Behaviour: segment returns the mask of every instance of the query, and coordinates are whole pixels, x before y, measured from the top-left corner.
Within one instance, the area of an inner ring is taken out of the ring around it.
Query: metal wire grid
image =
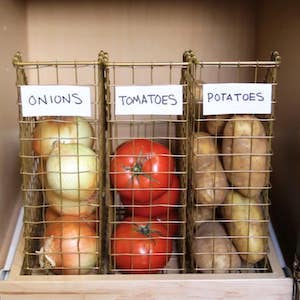
[[[171,158],[175,160],[176,164],[176,170],[171,174],[175,174],[180,180],[180,187],[174,188],[180,192],[180,201],[175,204],[167,204],[168,210],[165,222],[168,228],[175,225],[179,225],[179,230],[177,235],[167,237],[173,241],[173,246],[168,253],[171,257],[168,263],[163,267],[153,270],[149,259],[149,266],[145,267],[142,271],[146,273],[150,271],[162,273],[174,273],[185,272],[186,212],[186,196],[188,181],[187,177],[188,169],[188,99],[185,91],[183,107],[184,115],[180,118],[168,115],[158,116],[153,115],[145,116],[134,115],[122,116],[118,116],[114,114],[115,100],[115,86],[120,85],[141,85],[164,84],[179,84],[182,79],[182,70],[187,68],[188,63],[109,63],[107,72],[109,80],[107,104],[107,124],[108,128],[107,135],[108,146],[107,151],[107,170],[110,170],[111,159],[116,156],[115,152],[118,146],[127,141],[143,138],[165,145],[171,151]],[[113,186],[110,179],[112,172],[107,172],[106,182],[107,194],[109,237],[108,247],[109,261],[109,272],[115,273],[122,272],[126,272],[133,273],[140,270],[136,270],[132,264],[128,269],[120,268],[117,263],[118,254],[112,252],[112,242],[119,240],[112,236],[120,224],[128,221],[123,221],[124,216],[130,211],[129,215],[132,217],[136,216],[138,208],[144,206],[135,203],[134,199],[124,205],[120,199],[118,189]],[[150,202],[150,212],[148,217],[149,223],[153,224],[158,222],[152,215],[152,208],[154,213],[155,202],[151,197]],[[171,219],[171,210],[176,210],[178,214],[178,219]]]
[[[273,130],[275,118],[276,91],[277,81],[276,75],[280,62],[279,53],[273,53],[271,61],[229,62],[198,62],[191,52],[188,58],[196,61],[192,71],[194,83],[192,91],[194,100],[191,109],[191,126],[194,143],[205,150],[196,152],[192,144],[191,155],[192,159],[191,168],[191,190],[188,207],[188,219],[193,218],[194,222],[189,223],[188,230],[188,242],[190,254],[192,272],[222,273],[227,272],[271,272],[271,267],[267,258],[268,250],[268,231],[270,199],[269,199],[271,165]],[[224,127],[234,115],[204,116],[202,108],[203,106],[202,83],[227,83],[229,82],[272,83],[272,111],[270,115],[250,115],[248,122],[252,123],[249,135],[243,133],[235,135],[237,129],[238,115],[233,123],[232,133],[225,135]],[[231,148],[231,153],[223,153],[222,145],[226,139],[235,145],[246,141],[251,144],[247,151]],[[249,195],[257,189],[261,190],[255,201],[249,197],[241,198],[239,202],[233,201],[234,195],[239,195],[243,188]],[[229,181],[230,176],[242,176],[246,174],[247,179],[242,186],[235,186],[235,182]],[[248,168],[237,169],[233,162],[237,158],[247,158]],[[266,181],[260,185],[252,186],[252,177],[265,174]],[[262,139],[266,145],[266,151],[257,151],[253,145]],[[259,122],[265,130],[265,137],[257,133],[254,128],[255,122]],[[265,165],[258,170],[254,170],[254,163],[256,158],[265,160]],[[211,199],[207,202],[196,197],[202,193],[211,193]],[[206,144],[209,139],[216,151],[205,151]],[[253,241],[264,246],[256,248],[250,245]],[[224,162],[227,158],[232,162],[224,168]],[[226,184],[220,180],[222,174],[227,178]],[[199,132],[207,132],[208,136],[199,136]],[[259,232],[254,232],[254,226],[262,228]],[[244,210],[244,214],[237,215],[236,211]],[[210,161],[212,168],[206,168]],[[254,211],[260,213],[260,217],[255,215]],[[202,166],[197,165],[200,159]],[[220,201],[220,193],[224,194]],[[209,227],[211,232],[206,231]],[[223,245],[227,243],[227,248]],[[258,257],[254,258],[257,253]]]
[[[271,170],[271,144],[273,132],[276,80],[276,73],[279,63],[277,55],[271,62],[198,62],[191,52],[186,52],[183,63],[110,63],[102,61],[99,81],[99,62],[47,62],[23,63],[17,58],[14,63],[17,69],[17,85],[28,84],[49,84],[49,75],[43,76],[41,71],[55,70],[51,84],[62,84],[66,78],[73,78],[72,84],[89,84],[94,91],[93,99],[95,99],[92,123],[95,130],[95,148],[107,152],[100,176],[109,168],[111,159],[117,146],[128,140],[136,138],[146,138],[164,143],[171,151],[177,166],[176,173],[180,179],[180,203],[174,206],[179,212],[179,233],[173,238],[174,246],[171,259],[167,267],[157,270],[163,273],[194,272],[219,272],[212,266],[205,268],[197,266],[195,262],[195,255],[211,255],[214,261],[215,252],[203,253],[192,250],[193,241],[203,239],[195,235],[195,224],[200,225],[204,222],[225,224],[237,222],[220,217],[220,208],[227,205],[208,205],[195,202],[194,198],[197,188],[192,177],[193,163],[189,168],[189,161],[193,158],[190,139],[194,131],[206,131],[207,121],[215,121],[215,117],[207,118],[202,115],[201,82],[271,82],[273,86],[273,94],[272,115],[258,116],[264,126],[268,142],[267,163],[268,167],[264,171],[267,175],[267,184],[262,187],[261,202],[254,206],[261,206],[265,217],[259,221],[267,226],[269,219],[268,208],[270,204],[268,192],[271,187],[269,179]],[[44,218],[46,205],[44,194],[45,189],[39,180],[41,161],[33,152],[31,143],[33,130],[38,122],[36,118],[20,118],[20,147],[22,187],[25,211],[24,223],[25,227],[25,250],[24,273],[31,274],[41,271],[37,264],[37,256],[36,251],[41,242],[46,223]],[[115,85],[152,84],[167,84],[180,82],[184,85],[184,116],[177,118],[166,116],[159,118],[152,116],[146,118],[138,116],[114,116],[114,89]],[[106,178],[102,182],[106,188],[105,196],[108,209],[108,240],[101,246],[101,236],[97,236],[99,244],[98,249],[99,259],[94,271],[99,273],[101,264],[101,248],[105,248],[102,254],[108,254],[108,272],[124,271],[117,268],[115,258],[111,250],[112,234],[124,217],[125,209],[116,190],[110,183],[109,172],[106,172]],[[266,272],[271,271],[266,254],[257,264],[244,263],[241,267],[225,270],[231,272]],[[93,79],[90,83],[84,83],[80,78],[80,71],[82,69],[92,69]],[[104,115],[96,99],[104,97],[106,105],[106,119],[101,119]],[[199,217],[208,206],[212,207],[212,215],[208,218]],[[228,238],[232,241],[241,236],[219,236],[213,238],[213,245],[217,239]],[[64,69],[72,70],[73,76],[60,77],[60,73]],[[219,132],[212,135],[216,146],[223,137]],[[104,150],[104,129],[107,125],[106,146]],[[223,189],[236,190],[235,186],[231,185]],[[168,227],[174,224],[174,220],[167,220]],[[221,159],[224,155],[219,153],[215,156]],[[101,219],[101,207],[99,203],[98,211]],[[259,238],[268,239],[267,233]],[[228,251],[224,255],[230,255],[235,253]],[[21,116],[21,105],[19,100],[19,111]],[[227,122],[229,118],[225,118],[220,120]],[[27,77],[24,72],[33,74]],[[268,252],[267,246],[263,254]],[[231,135],[227,138],[237,138]],[[251,136],[253,140],[259,137]],[[209,239],[208,235],[202,238]]]
[[[72,214],[82,215],[88,204],[89,211],[95,211],[93,217],[89,217],[89,225],[94,226],[96,231],[86,238],[82,233],[85,219],[68,220],[64,219],[59,221],[49,217],[53,204],[48,204],[48,194],[52,189],[46,185],[46,155],[36,153],[32,147],[35,140],[33,133],[35,128],[47,121],[44,117],[22,117],[20,90],[20,85],[84,85],[90,87],[92,103],[92,116],[86,119],[92,128],[93,132],[92,141],[92,147],[96,154],[97,159],[101,162],[103,156],[102,151],[103,147],[102,142],[103,130],[101,120],[102,113],[99,98],[101,96],[99,78],[99,61],[91,62],[61,62],[57,61],[47,62],[23,62],[20,53],[16,53],[13,63],[16,68],[19,115],[20,141],[20,155],[21,167],[20,172],[22,179],[22,189],[24,212],[24,238],[25,242],[23,270],[23,274],[52,274],[52,268],[47,265],[41,266],[39,263],[40,253],[37,252],[46,241],[45,233],[48,226],[61,223],[61,233],[69,223],[74,223],[74,228],[78,231],[75,235],[77,242],[77,249],[70,250],[69,256],[73,254],[78,260],[78,266],[82,265],[81,261],[85,255],[96,255],[97,258],[93,266],[89,266],[87,271],[77,267],[73,268],[64,266],[55,267],[55,272],[64,274],[70,272],[76,274],[89,272],[94,273],[100,273],[102,261],[101,256],[101,245],[102,230],[101,221],[102,209],[101,205],[102,189],[102,167],[97,165],[96,176],[101,179],[94,192],[96,196],[92,203],[84,204],[80,201],[69,202],[69,209],[73,210]],[[81,244],[89,240],[95,241],[96,247],[92,253],[81,252]],[[56,208],[65,209],[60,193],[63,191],[62,186],[57,194],[59,199],[56,204]],[[46,254],[66,259],[65,253],[55,250]],[[68,125],[71,121],[58,117],[51,117],[50,120]],[[57,235],[61,250],[67,239]],[[55,218],[67,212],[55,211]],[[76,122],[76,130],[78,135],[78,122]],[[58,139],[60,139],[60,130],[58,130]],[[80,142],[77,135],[77,145]],[[42,137],[38,142],[43,142]],[[77,173],[81,174],[78,168]]]

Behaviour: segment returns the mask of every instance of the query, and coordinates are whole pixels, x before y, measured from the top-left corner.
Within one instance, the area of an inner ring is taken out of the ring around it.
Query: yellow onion
[[[64,215],[66,216],[70,216],[70,218],[74,219],[74,221],[77,217],[79,221],[85,221],[88,225],[93,227],[96,231],[97,227],[98,219],[95,211],[89,215],[85,216],[80,216]],[[54,210],[53,211],[52,207],[48,207],[45,212],[44,220],[47,222],[52,222],[54,221],[61,216],[61,215]]]
[[[47,224],[45,232],[45,238],[43,241],[43,245],[37,253],[39,254],[39,263],[42,268],[51,269],[54,273],[66,275],[83,274],[89,273],[96,264],[97,260],[97,238],[96,233],[93,227],[75,217],[66,216],[62,216],[55,219],[55,222]]]
[[[92,196],[98,185],[98,159],[96,153],[91,149],[83,145],[74,143],[75,144],[65,144],[57,143],[50,153],[46,163],[47,181],[48,188],[52,189],[59,195],[64,198],[71,200],[77,200],[79,201],[86,200]]]
[[[67,215],[85,217],[90,215],[94,212],[95,212],[97,200],[97,193],[94,192],[94,193],[89,199],[81,201],[76,201],[67,199],[62,197],[58,194],[50,190],[46,190],[46,196],[47,202],[53,211],[59,215]]]
[[[36,154],[40,155],[46,158],[52,149],[54,144],[58,142],[63,143],[79,143],[91,148],[93,145],[93,135],[94,137],[93,129],[90,124],[86,119],[79,117],[62,117],[59,119],[55,119],[47,118],[40,121],[34,129],[33,136],[33,148]]]

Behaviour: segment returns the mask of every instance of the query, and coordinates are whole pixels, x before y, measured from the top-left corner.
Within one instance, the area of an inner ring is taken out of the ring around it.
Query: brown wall
[[[278,102],[276,110],[277,121],[275,130],[276,134],[276,138],[274,142],[274,154],[273,166],[274,170],[272,180],[272,203],[271,210],[273,222],[280,244],[288,265],[292,266],[296,245],[296,236],[300,229],[299,218],[300,220],[300,210],[298,190],[300,177],[299,173],[300,167],[300,85],[299,77],[300,65],[300,1],[275,1],[265,0],[258,2],[257,15],[257,41],[256,41],[258,57],[264,56],[270,51],[274,49],[278,50],[282,58],[282,62],[279,73],[279,82],[277,98]]]
[[[95,57],[101,49],[108,51],[112,61],[144,61],[181,60],[183,50],[194,49],[199,58],[207,60],[228,59],[248,59],[254,55],[255,48],[254,41],[255,27],[254,4],[250,1],[241,1],[237,0],[225,1],[157,0],[151,2],[143,0],[139,1],[129,0],[118,1],[114,0],[110,1],[68,1],[64,0],[56,1],[48,1],[28,0],[27,10],[28,16],[28,48],[29,58],[36,59],[90,59]]]
[[[0,203],[0,242],[2,247],[0,249],[0,268],[3,263],[5,257],[3,254],[6,250],[14,224],[9,222],[15,218],[17,203],[20,198],[19,193],[20,189],[18,155],[18,132],[15,79],[15,72],[12,63],[12,59],[15,52],[20,49],[26,55],[26,25],[25,2],[16,0],[2,0],[0,8],[0,92],[1,90],[0,103],[1,107],[0,112]]]

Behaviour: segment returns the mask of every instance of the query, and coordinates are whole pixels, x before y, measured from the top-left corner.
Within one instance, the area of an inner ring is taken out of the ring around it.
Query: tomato
[[[178,211],[175,209],[170,209],[168,213],[158,216],[152,220],[157,220],[167,228],[167,234],[169,237],[173,237],[177,235],[179,230],[179,224],[178,219],[179,221],[178,215]]]
[[[179,185],[180,187],[178,176],[172,174],[171,181],[171,185],[162,195],[155,199],[150,202],[149,204],[135,205],[134,200],[130,198],[128,199],[124,197],[121,198],[121,202],[125,205],[126,210],[131,214],[135,216],[142,216],[147,217],[151,216],[152,218],[160,215],[167,214],[178,202],[180,194]]]
[[[172,239],[167,239],[167,229],[163,224],[155,223],[149,223],[148,219],[140,217],[133,217],[135,218],[127,217],[117,227],[112,236],[111,243],[111,247],[112,257],[115,263],[115,267],[126,273],[158,273],[167,263],[170,257],[172,250]]]
[[[174,171],[175,165],[174,159],[171,154],[168,148],[161,144],[147,139],[134,139],[121,144],[117,149],[111,161],[110,168],[110,177],[112,185],[116,188],[122,198],[133,199],[135,203],[148,203],[152,200],[162,195],[170,185],[172,172]]]

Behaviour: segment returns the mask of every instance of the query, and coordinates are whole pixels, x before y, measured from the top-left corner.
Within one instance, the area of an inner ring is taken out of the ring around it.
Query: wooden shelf
[[[119,274],[109,275],[72,275],[68,276],[56,275],[20,275],[23,262],[23,246],[24,240],[20,239],[11,271],[6,281],[0,282],[0,294],[1,300],[22,299],[53,299],[54,294],[56,300],[74,299],[75,300],[80,299],[89,300],[98,299],[102,296],[106,299],[226,299],[236,298],[241,299],[291,299],[292,293],[293,279],[285,277],[281,268],[272,243],[270,240],[270,246],[269,261],[273,272],[267,273],[219,274],[172,274],[150,275],[123,275]]]

